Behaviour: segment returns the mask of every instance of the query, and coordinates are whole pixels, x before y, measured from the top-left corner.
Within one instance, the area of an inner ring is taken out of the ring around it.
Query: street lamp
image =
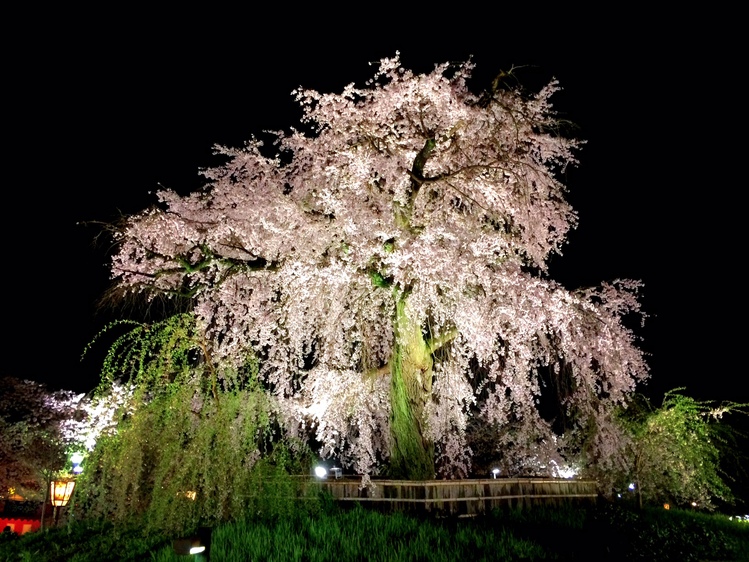
[[[53,520],[55,527],[57,523],[58,511],[58,507],[64,507],[68,504],[75,487],[75,480],[53,480],[50,484],[50,498],[51,502],[54,507],[53,516]]]
[[[50,484],[50,496],[53,506],[58,507],[65,507],[69,501],[75,486],[75,480],[53,480]]]

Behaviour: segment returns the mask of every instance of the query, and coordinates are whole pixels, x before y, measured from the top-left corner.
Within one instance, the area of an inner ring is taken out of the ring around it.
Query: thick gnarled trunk
[[[396,305],[396,340],[394,354],[391,364],[392,383],[391,392],[391,439],[390,476],[413,480],[425,480],[434,478],[435,473],[434,460],[434,445],[426,435],[424,410],[431,398],[432,386],[432,369],[433,363],[430,349],[422,333],[421,326],[409,319],[405,310],[405,297],[399,296]]]

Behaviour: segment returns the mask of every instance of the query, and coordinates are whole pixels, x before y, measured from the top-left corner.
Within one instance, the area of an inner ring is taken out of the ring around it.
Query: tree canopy
[[[744,461],[740,439],[743,435],[724,422],[723,416],[730,413],[746,414],[746,403],[699,401],[679,393],[685,389],[677,388],[666,393],[660,408],[655,408],[645,397],[637,395],[628,408],[620,413],[622,426],[626,429],[629,438],[625,451],[626,463],[618,484],[632,483],[641,507],[644,502],[673,502],[677,504],[712,509],[716,500],[731,503],[735,500],[729,486],[730,481],[739,474],[732,475],[726,472],[730,460]]]
[[[29,499],[43,498],[49,478],[66,465],[66,449],[73,443],[70,428],[79,424],[76,411],[83,396],[66,390],[51,391],[41,383],[9,377],[0,377],[0,475],[0,498],[19,496]]]
[[[622,317],[639,309],[636,281],[622,281],[571,291],[547,276],[547,261],[560,250],[578,218],[566,199],[560,174],[575,161],[580,142],[566,137],[550,102],[559,85],[554,81],[532,95],[497,78],[488,90],[476,95],[468,87],[473,63],[437,65],[429,74],[415,74],[401,66],[398,56],[380,61],[372,79],[360,88],[351,83],[339,95],[298,88],[293,94],[304,112],[298,128],[274,132],[270,147],[254,137],[241,148],[217,147],[227,163],[203,172],[208,181],[204,189],[185,197],[167,189],[158,193],[159,205],[127,219],[117,234],[112,270],[118,292],[187,299],[205,346],[202,355],[221,387],[229,387],[242,377],[249,357],[257,362],[260,384],[276,399],[287,433],[315,439],[323,456],[333,456],[362,475],[382,473],[413,478],[466,476],[472,470],[467,421],[474,418],[493,430],[494,454],[513,470],[548,471],[566,461],[603,462],[616,450],[613,412],[649,374],[643,355]]]

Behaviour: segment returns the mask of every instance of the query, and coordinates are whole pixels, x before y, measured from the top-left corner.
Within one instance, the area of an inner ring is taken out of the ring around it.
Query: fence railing
[[[595,503],[598,497],[596,481],[590,480],[535,478],[409,481],[405,480],[374,480],[371,487],[360,487],[362,481],[347,478],[317,481],[310,484],[330,494],[335,500],[343,502],[357,502],[365,506],[385,511],[430,512],[462,516],[470,516],[488,512],[496,508],[509,507],[523,508],[538,505],[560,505],[566,503]]]

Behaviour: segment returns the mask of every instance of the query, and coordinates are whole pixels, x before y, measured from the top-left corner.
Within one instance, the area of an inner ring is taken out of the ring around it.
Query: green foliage
[[[52,477],[65,466],[66,460],[64,443],[57,432],[36,426],[22,421],[10,424],[0,418],[0,499],[13,494],[18,494],[28,500],[43,500],[47,484]]]
[[[725,515],[713,515],[687,510],[647,507],[641,510],[633,511],[620,505],[609,505],[595,514],[595,527],[601,538],[612,553],[617,553],[624,560],[670,560],[679,561],[718,560],[749,560],[749,525],[729,520]]]
[[[238,517],[247,512],[284,515],[300,493],[298,480],[288,475],[306,471],[310,456],[307,448],[284,437],[280,427],[273,399],[258,383],[256,366],[250,361],[242,373],[221,371],[211,362],[192,315],[181,314],[152,325],[135,324],[133,329],[115,341],[104,363],[104,381],[127,374],[136,387],[130,404],[123,413],[116,434],[101,438],[87,462],[87,469],[80,479],[76,511],[79,517],[105,517],[121,522],[142,516],[146,529],[175,532]]]
[[[217,528],[212,535],[211,558],[225,561],[268,560],[351,561],[368,560],[384,562],[422,560],[438,561],[467,560],[508,560],[544,558],[543,550],[531,541],[516,537],[500,528],[494,532],[470,522],[458,526],[396,513],[387,515],[358,508],[352,510],[321,514],[317,517],[294,517],[273,522],[239,521]],[[178,560],[161,550],[159,560]]]
[[[297,509],[285,517],[270,519],[245,518],[213,527],[210,559],[227,562],[253,560],[357,561],[470,560],[657,560],[661,561],[746,560],[749,556],[749,525],[730,521],[724,516],[676,510],[652,509],[633,511],[617,505],[607,505],[592,509],[571,507],[498,510],[490,515],[474,519],[439,519],[411,516],[400,513],[384,514],[356,507],[347,511],[335,509],[318,512],[313,516],[298,502]],[[157,560],[163,562],[176,562],[187,559],[174,554],[170,540],[178,535],[144,534],[138,525],[85,524],[77,523],[66,528],[0,541],[0,560],[77,561]]]
[[[0,561],[71,562],[133,561],[149,559],[151,551],[158,550],[167,543],[167,537],[156,534],[145,535],[138,524],[121,525],[115,526],[109,522],[97,521],[89,521],[84,523],[78,523],[38,532],[28,533],[20,537],[15,536],[11,541],[0,541]]]
[[[702,508],[712,509],[715,499],[731,503],[733,496],[721,468],[722,457],[735,445],[735,437],[728,426],[720,421],[723,415],[730,412],[742,412],[746,405],[731,403],[725,403],[717,406],[709,402],[701,402],[678,393],[681,389],[675,389],[665,394],[661,408],[653,408],[647,399],[641,397],[620,415],[620,422],[631,438],[627,457],[630,461],[625,473],[621,475],[621,484],[625,487],[627,482],[633,482],[641,502],[668,502],[684,505],[695,504]]]
[[[257,388],[222,393],[218,401],[210,395],[198,395],[195,388],[186,385],[163,394],[137,409],[134,415],[122,422],[117,434],[100,441],[88,463],[88,469],[81,479],[77,505],[83,516],[104,516],[123,521],[134,515],[143,515],[148,529],[180,530],[237,517],[249,509],[255,512],[284,514],[297,494],[295,482],[288,474],[302,470],[303,448],[293,449],[275,433],[272,408],[265,393]]]
[[[61,431],[61,423],[71,412],[69,408],[52,408],[48,402],[58,397],[55,393],[48,391],[44,385],[11,377],[1,377],[0,382],[0,464],[0,499],[16,493],[28,500],[43,500],[50,477],[65,466],[66,458],[65,452],[66,444]]]
[[[139,387],[164,388],[173,383],[181,383],[191,380],[195,372],[194,368],[205,359],[203,343],[193,315],[188,313],[174,315],[153,324],[141,323],[129,320],[118,320],[105,327],[84,350],[84,355],[107,333],[115,331],[124,327],[129,329],[112,343],[105,357],[102,369],[102,378],[105,385],[117,379],[127,378]]]
[[[392,280],[383,276],[379,271],[372,271],[369,275],[374,286],[381,288],[388,288],[392,284]]]

